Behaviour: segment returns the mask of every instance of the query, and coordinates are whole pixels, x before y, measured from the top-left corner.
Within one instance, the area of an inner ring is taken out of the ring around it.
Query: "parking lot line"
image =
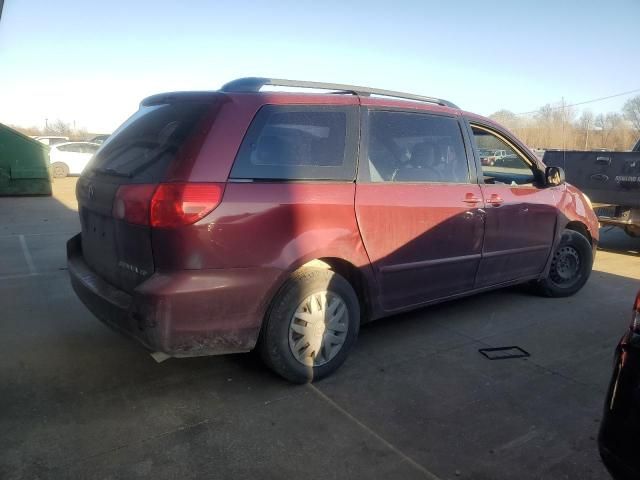
[[[308,384],[308,386],[315,394],[321,398],[331,406],[360,427],[383,444],[389,449],[398,455],[405,461],[424,474],[427,479],[434,480],[443,480],[433,473],[404,453],[369,427],[361,421],[349,413],[315,386],[312,384]]]
[[[30,252],[26,243],[25,236],[20,233],[19,238],[25,260],[28,266],[30,274],[36,274],[37,272]]]

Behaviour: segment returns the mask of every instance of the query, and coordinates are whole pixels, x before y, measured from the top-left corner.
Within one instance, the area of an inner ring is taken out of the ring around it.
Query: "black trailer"
[[[601,224],[622,227],[629,236],[640,237],[640,142],[629,152],[548,150],[544,153],[543,161],[546,165],[562,167],[565,171],[567,181],[582,190],[590,199],[599,218]]]

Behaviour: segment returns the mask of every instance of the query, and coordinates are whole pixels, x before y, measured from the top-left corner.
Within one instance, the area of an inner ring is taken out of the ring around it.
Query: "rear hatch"
[[[581,190],[595,203],[617,205],[640,208],[640,152],[608,152],[586,151],[546,151],[542,162],[549,166],[561,166],[565,171],[567,181]]]
[[[114,204],[120,188],[126,189],[136,185],[144,190],[143,184],[148,186],[150,197],[155,186],[167,178],[179,162],[193,161],[214,120],[221,95],[215,93],[170,94],[154,96],[142,102],[139,110],[114,132],[98,151],[79,179],[76,188],[81,226],[83,255],[88,266],[103,279],[120,289],[130,292],[154,272],[154,266],[150,225],[134,224],[114,217]]]

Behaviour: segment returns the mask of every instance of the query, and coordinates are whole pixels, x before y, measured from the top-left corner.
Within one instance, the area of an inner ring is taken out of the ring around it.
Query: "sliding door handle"
[[[496,194],[492,194],[487,202],[493,206],[499,206],[504,203],[503,199],[500,195]]]
[[[474,205],[480,203],[483,199],[479,197],[472,193],[467,193],[463,201],[464,202],[468,204]]]

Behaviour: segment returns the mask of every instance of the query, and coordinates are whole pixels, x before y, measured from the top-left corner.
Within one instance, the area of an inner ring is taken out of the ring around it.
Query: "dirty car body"
[[[163,93],[144,100],[138,111],[107,139],[77,183],[77,194],[82,231],[68,242],[68,261],[72,284],[80,299],[100,320],[142,342],[147,348],[174,356],[210,355],[254,350],[273,301],[294,272],[309,265],[326,267],[345,277],[357,295],[363,322],[414,308],[494,288],[542,279],[547,276],[563,231],[571,229],[586,237],[594,251],[598,238],[598,221],[584,196],[568,183],[547,184],[544,165],[515,137],[494,122],[450,105],[353,94],[232,91]],[[522,169],[483,165],[479,151],[492,143],[506,143],[521,159]]]

